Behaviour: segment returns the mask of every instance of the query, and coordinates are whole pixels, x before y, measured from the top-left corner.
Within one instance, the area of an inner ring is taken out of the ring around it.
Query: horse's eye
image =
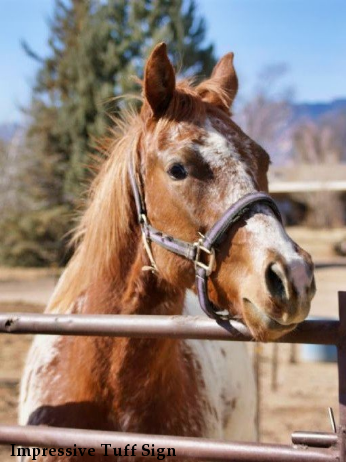
[[[169,168],[167,173],[168,173],[171,178],[175,180],[181,180],[185,179],[188,175],[188,174],[184,166],[185,165],[183,165],[179,163],[175,163]]]

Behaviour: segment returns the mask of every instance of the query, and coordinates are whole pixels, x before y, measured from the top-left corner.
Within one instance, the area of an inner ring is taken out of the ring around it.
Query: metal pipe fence
[[[126,337],[149,338],[203,339],[214,340],[243,341],[254,341],[250,332],[242,323],[235,321],[217,323],[216,321],[206,317],[150,315],[74,315],[3,313],[0,317],[0,333],[19,334],[42,334],[57,335]],[[309,320],[304,322],[293,332],[277,340],[280,343],[299,343],[337,345],[342,336],[340,332],[340,323],[336,320]]]
[[[114,447],[125,449],[127,444],[153,444],[157,447],[174,448],[178,457],[204,460],[261,461],[265,462],[276,461],[280,462],[309,461],[333,461],[346,462],[346,292],[339,292],[339,320],[317,320],[305,321],[293,332],[278,340],[282,343],[307,343],[337,345],[338,351],[339,393],[339,408],[340,422],[336,433],[296,432],[292,435],[293,446],[227,442],[208,439],[86,430],[45,427],[21,426],[0,426],[0,445],[11,444],[39,448],[67,448],[75,446],[95,449],[95,453],[104,453],[104,444],[110,444]],[[200,317],[168,316],[79,315],[31,314],[19,314],[1,313],[0,318],[0,333],[15,334],[29,334],[72,335],[153,338],[170,338],[181,339],[185,338],[238,341],[253,341],[251,334],[243,324],[235,321],[217,324],[214,320]]]
[[[155,448],[165,448],[165,455],[168,455],[168,448],[175,448],[176,457],[206,460],[257,461],[265,461],[300,462],[304,461],[323,462],[335,461],[337,456],[336,451],[330,450],[323,451],[315,449],[299,447],[293,450],[291,446],[248,443],[232,443],[208,439],[127,433],[70,429],[62,428],[39,428],[32,426],[20,427],[0,426],[0,444],[11,444],[15,442],[24,447],[38,447],[73,448],[74,444],[78,447],[95,449],[95,453],[103,455],[105,451],[104,444],[109,444],[114,448],[121,448],[124,452],[126,444],[132,446],[136,444],[139,448],[147,443],[154,444]]]

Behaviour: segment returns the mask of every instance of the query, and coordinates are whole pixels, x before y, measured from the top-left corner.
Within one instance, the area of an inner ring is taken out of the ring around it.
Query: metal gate
[[[333,461],[346,462],[346,292],[339,292],[339,320],[309,320],[302,323],[297,330],[278,340],[281,343],[298,343],[336,345],[338,353],[339,391],[339,423],[335,433],[297,432],[292,434],[292,445],[278,445],[247,443],[234,443],[208,439],[87,430],[28,426],[12,426],[0,425],[0,445],[14,444],[25,447],[33,447],[66,448],[71,447],[94,448],[96,453],[105,453],[101,444],[110,444],[115,447],[124,449],[127,444],[141,446],[149,441],[156,446],[175,448],[176,457],[207,460],[256,461],[302,462],[307,461],[322,462]],[[1,313],[0,318],[0,333],[13,334],[35,334],[99,336],[150,338],[201,339],[239,341],[254,341],[250,333],[244,325],[236,321],[232,321],[223,325],[204,317],[168,316],[79,315],[31,314],[17,314]]]

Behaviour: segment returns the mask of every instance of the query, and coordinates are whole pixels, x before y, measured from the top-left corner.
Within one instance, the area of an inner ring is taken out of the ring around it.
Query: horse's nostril
[[[283,282],[284,274],[280,267],[278,263],[273,263],[268,266],[265,274],[266,282],[268,289],[272,296],[278,299],[282,300],[286,299],[286,293],[285,286]]]

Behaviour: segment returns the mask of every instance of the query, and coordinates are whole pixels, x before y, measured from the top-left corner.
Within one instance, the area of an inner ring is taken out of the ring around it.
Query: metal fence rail
[[[173,447],[176,451],[176,455],[184,458],[263,462],[332,461],[346,462],[346,292],[339,292],[339,311],[340,321],[332,320],[321,320],[305,321],[293,332],[280,339],[280,343],[315,343],[336,345],[338,349],[339,395],[339,410],[340,420],[337,434],[297,432],[291,437],[295,446],[223,442],[208,439],[136,434],[46,427],[18,426],[0,426],[0,444],[14,444],[26,447],[39,447],[62,448],[73,447],[94,448],[96,453],[103,453],[104,449],[100,444],[109,444],[117,448],[124,448],[128,444],[137,444],[139,448],[144,444],[153,444],[157,447]],[[21,334],[81,335],[125,337],[153,337],[185,338],[242,341],[254,340],[247,328],[239,322],[233,321],[229,324],[218,324],[213,320],[200,317],[169,316],[75,315],[56,315],[22,314],[2,313],[0,317],[0,333]]]
[[[23,334],[79,335],[98,336],[153,338],[181,338],[240,341],[254,341],[250,332],[242,323],[234,321],[217,324],[214,320],[206,317],[142,315],[63,315],[47,314],[1,313],[0,318],[0,333]],[[337,345],[342,336],[340,332],[340,323],[336,320],[312,320],[304,322],[293,332],[281,338],[276,342],[285,343],[291,343],[326,344]]]
[[[86,448],[94,448],[96,453],[103,454],[106,449],[100,444],[111,444],[113,448],[120,448],[124,450],[127,443],[131,446],[136,444],[140,455],[140,448],[145,444],[154,444],[155,448],[166,448],[165,454],[167,455],[167,448],[174,448],[177,457],[206,460],[259,461],[267,462],[271,461],[290,462],[327,462],[339,460],[337,450],[329,449],[321,450],[306,448],[293,448],[289,446],[264,444],[244,443],[232,443],[209,439],[126,433],[70,429],[62,428],[39,428],[32,426],[21,427],[17,426],[0,426],[0,444],[13,444],[14,441],[24,447],[38,447],[73,448],[75,443],[77,447]]]

